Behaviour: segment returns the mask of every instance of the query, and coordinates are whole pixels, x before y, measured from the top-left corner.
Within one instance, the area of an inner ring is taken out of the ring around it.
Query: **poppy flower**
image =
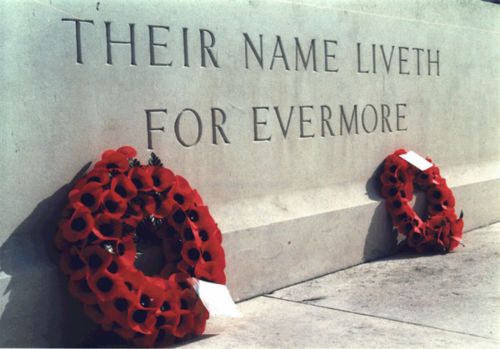
[[[407,237],[408,245],[411,247],[416,247],[422,243],[426,241],[426,236],[425,231],[418,228],[414,228],[408,233]]]
[[[177,231],[180,232],[184,232],[185,229],[190,227],[187,223],[188,218],[185,211],[183,210],[181,206],[176,203],[174,203],[171,208],[171,210],[170,214],[166,217],[167,219],[167,223],[171,226]]]
[[[199,298],[196,292],[193,287],[189,287],[182,290],[179,294],[180,309],[183,310],[193,310],[197,306],[202,306],[202,304],[198,304],[197,302]]]
[[[201,259],[206,262],[214,262],[219,265],[223,269],[226,265],[224,252],[220,244],[214,241],[210,242],[202,243],[201,250]]]
[[[124,199],[129,200],[137,195],[137,189],[133,182],[132,182],[128,176],[120,174],[113,177],[111,181],[111,190],[113,191]]]
[[[436,242],[444,252],[453,250],[460,244],[462,236],[463,223],[462,219],[458,219],[454,213],[450,211],[446,211],[445,213],[431,217],[427,223],[429,234],[431,234]]]
[[[158,166],[153,169],[151,176],[153,183],[153,190],[158,192],[162,192],[173,185],[175,181],[175,176],[171,170]]]
[[[441,177],[440,176],[440,172],[438,167],[437,166],[433,166],[424,171],[418,171],[415,178],[415,183],[420,186],[423,190],[427,190],[427,188],[436,183],[436,179]]]
[[[140,288],[142,284],[146,282],[145,276],[144,273],[134,268],[125,268],[121,273],[122,279],[123,277],[123,282],[126,286],[128,290],[133,292],[137,295],[137,292]]]
[[[398,198],[392,199],[388,198],[387,200],[386,198],[386,207],[388,212],[392,215],[398,215],[403,214],[405,210],[404,206],[408,206],[408,202],[406,199]]]
[[[61,255],[60,260],[60,267],[64,274],[69,275],[71,280],[78,280],[84,278],[87,270],[86,267],[87,266],[85,261],[80,255],[75,247],[70,247],[72,248],[65,249]]]
[[[427,192],[426,196],[430,206],[435,205],[441,205],[447,208],[455,208],[455,199],[452,192],[446,184],[446,182],[444,179],[440,179],[437,185],[433,185]]]
[[[119,275],[111,273],[107,270],[103,269],[98,269],[96,272],[88,276],[88,284],[90,288],[94,293],[99,301],[107,301],[111,300],[115,298],[117,294],[123,294],[127,289],[126,285],[124,284],[123,280]]]
[[[118,219],[125,213],[127,206],[127,202],[118,194],[111,190],[108,190],[103,193],[101,202],[101,206],[104,213],[110,217]]]
[[[155,330],[156,316],[154,315],[154,311],[146,309],[137,304],[133,305],[129,307],[127,319],[127,324],[129,328],[135,331],[146,335],[151,334]]]
[[[97,298],[90,288],[86,277],[78,280],[70,280],[69,285],[69,290],[71,295],[79,299],[82,303],[87,304],[93,304],[97,303]]]
[[[156,208],[156,204],[155,200],[151,195],[144,193],[140,193],[130,201],[130,205],[133,210],[140,213],[145,216],[149,216],[153,214],[155,212]]]
[[[84,248],[81,253],[83,259],[88,267],[90,272],[94,273],[98,270],[105,269],[109,267],[113,260],[113,255],[105,249],[98,245],[91,245]]]
[[[401,213],[396,215],[391,215],[392,224],[395,226],[399,226],[401,224],[406,223],[412,219],[417,218],[417,214],[413,210],[410,205],[404,205]]]
[[[422,220],[415,214],[411,215],[409,215],[407,219],[403,221],[396,225],[394,226],[397,226],[399,232],[406,236],[407,236],[415,229],[423,231],[425,231],[425,226]]]
[[[128,175],[130,179],[136,187],[138,191],[148,191],[152,190],[153,186],[153,182],[152,175],[153,167],[146,167],[142,166],[140,167],[134,167],[129,171]]]
[[[126,156],[122,153],[112,150],[106,150],[102,155],[102,160],[98,161],[93,168],[98,169],[105,169],[111,171],[124,172],[128,170],[129,166],[129,162]]]
[[[152,310],[160,307],[163,299],[163,289],[154,283],[154,278],[149,277],[145,276],[146,281],[139,287],[138,293],[138,297],[139,303],[144,309],[148,309]]]
[[[194,266],[199,260],[201,256],[200,246],[194,241],[187,241],[189,242],[184,242],[181,253],[183,260],[187,263]]]
[[[175,181],[172,187],[167,194],[162,196],[163,212],[169,215],[172,211],[171,207],[176,206],[180,206],[183,211],[187,210],[192,204],[194,197],[194,193],[191,187],[185,178],[179,176],[175,176]]]
[[[75,242],[86,238],[94,227],[94,220],[91,213],[88,209],[81,207],[76,208],[71,218],[65,221],[61,228],[62,228],[62,233],[65,239],[70,242]]]
[[[99,214],[95,220],[95,227],[93,231],[99,238],[103,239],[119,239],[122,235],[123,226],[120,220],[109,216],[105,214]]]
[[[117,152],[123,154],[125,157],[130,159],[136,156],[137,155],[137,151],[133,147],[129,146],[122,146],[116,150]]]
[[[219,245],[222,241],[222,236],[218,228],[216,223],[213,218],[210,214],[207,206],[199,206],[194,209],[188,212],[188,216],[190,217],[190,221],[194,222],[196,225],[198,235],[203,243],[209,240],[215,240]],[[193,216],[194,211],[197,216]],[[198,218],[195,220],[192,218]]]
[[[455,205],[455,199],[451,191],[446,187],[433,187],[427,192],[428,208],[429,213],[432,215],[440,214],[453,209]]]
[[[123,328],[127,327],[128,312],[128,308],[133,304],[137,303],[137,294],[131,291],[126,288],[119,288],[112,299],[108,301],[99,303],[101,308],[103,312],[108,318],[117,323]],[[127,331],[122,334],[126,336],[133,335],[133,330],[132,333]]]
[[[407,151],[403,149],[399,149],[392,154],[387,157],[384,162],[384,171],[389,171],[387,172],[395,173],[397,169],[401,169],[406,170],[409,166],[407,162],[398,155],[401,155],[407,153]]]
[[[110,174],[108,170],[104,168],[95,168],[90,171],[82,178],[77,181],[72,189],[76,189],[80,190],[84,186],[89,183],[98,183],[102,186],[109,184],[110,180]]]
[[[79,205],[86,207],[91,211],[95,211],[99,206],[101,197],[103,192],[102,187],[99,183],[94,182],[90,182],[82,187],[80,190],[74,189],[69,194],[69,199],[71,204],[75,207]]]

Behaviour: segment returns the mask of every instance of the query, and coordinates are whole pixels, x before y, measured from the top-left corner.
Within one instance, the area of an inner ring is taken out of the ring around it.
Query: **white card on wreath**
[[[406,154],[398,155],[402,158],[417,168],[422,171],[424,171],[432,167],[434,165],[418,154],[410,150]]]
[[[231,317],[240,317],[242,316],[232,298],[226,285],[217,284],[201,280],[194,279],[194,289],[211,315],[221,315]]]

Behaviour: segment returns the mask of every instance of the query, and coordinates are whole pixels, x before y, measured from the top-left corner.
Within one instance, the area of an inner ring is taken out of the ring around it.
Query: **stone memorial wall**
[[[69,1],[27,1],[0,2],[0,140],[2,212],[0,226],[0,345],[67,345],[83,338],[88,329],[78,304],[67,295],[66,282],[57,269],[57,256],[52,245],[52,234],[71,182],[107,149],[129,144],[138,149],[139,158],[146,159],[153,150],[171,170],[186,177],[204,198],[223,232],[227,261],[228,285],[237,301],[394,252],[397,240],[376,187],[375,174],[384,157],[401,146],[432,157],[456,194],[458,210],[464,209],[466,230],[500,220],[500,190],[499,7],[488,2],[408,1]]]

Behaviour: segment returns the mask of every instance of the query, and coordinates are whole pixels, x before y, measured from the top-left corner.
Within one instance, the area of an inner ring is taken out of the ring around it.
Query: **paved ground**
[[[206,334],[198,340],[185,344],[181,348],[250,348],[254,347],[291,348],[329,347],[336,348],[500,348],[500,222],[465,234],[464,241],[465,246],[448,255],[418,255],[407,252],[385,259],[357,266],[283,289],[239,304],[243,319],[210,318]]]

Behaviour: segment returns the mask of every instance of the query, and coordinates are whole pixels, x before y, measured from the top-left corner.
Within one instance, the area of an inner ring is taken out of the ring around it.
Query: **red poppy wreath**
[[[399,149],[385,159],[381,176],[381,195],[386,199],[386,207],[394,225],[400,233],[406,236],[408,245],[414,248],[419,252],[429,251],[438,252],[451,252],[461,243],[463,227],[463,213],[458,218],[455,212],[455,199],[452,192],[440,174],[439,168],[428,158],[426,159],[434,165],[423,172],[410,164],[399,155],[407,154],[407,150]],[[426,193],[428,219],[422,220],[414,211],[410,203],[413,197],[414,185]]]
[[[222,238],[221,233],[197,191],[192,189],[187,180],[164,167],[159,158],[153,153],[148,165],[142,165],[136,158],[136,149],[126,146],[115,150],[107,150],[102,155],[102,160],[96,163],[93,169],[77,182],[69,194],[69,202],[63,212],[56,235],[56,247],[62,251],[60,265],[63,272],[69,276],[69,289],[71,294],[81,300],[88,316],[107,330],[113,331],[138,346],[163,346],[173,343],[176,339],[203,333],[209,315],[191,284],[191,277],[225,285],[225,257],[221,244]],[[158,276],[148,276],[134,266],[136,255],[136,242],[142,239],[151,239],[162,245],[164,260],[163,268]]]

